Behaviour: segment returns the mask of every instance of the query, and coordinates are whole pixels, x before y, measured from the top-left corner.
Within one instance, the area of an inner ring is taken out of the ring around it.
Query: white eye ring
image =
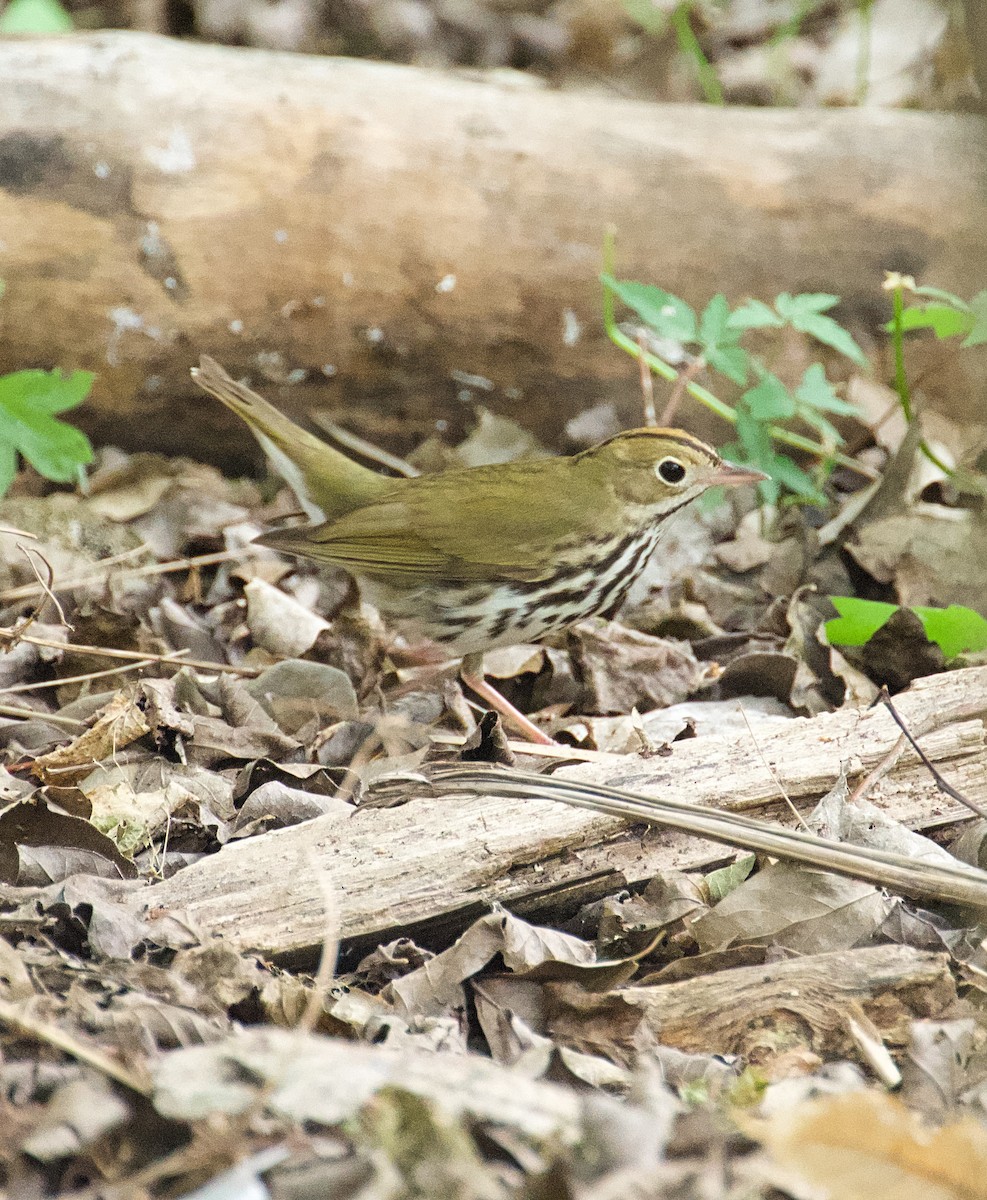
[[[654,470],[657,477],[664,483],[672,486],[682,483],[687,474],[685,466],[677,459],[673,457],[666,457],[656,464]]]

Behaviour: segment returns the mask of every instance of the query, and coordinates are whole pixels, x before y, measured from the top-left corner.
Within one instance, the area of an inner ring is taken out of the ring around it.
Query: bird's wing
[[[455,577],[454,564],[444,552],[429,545],[413,532],[405,505],[400,500],[366,506],[337,520],[310,527],[279,530],[268,534],[257,540],[270,547],[319,561],[340,566],[354,574],[386,577],[399,576],[411,582],[415,578]]]
[[[594,537],[600,521],[600,511],[588,512],[585,502],[575,505],[567,490],[570,472],[554,468],[555,460],[470,469],[466,487],[462,472],[455,471],[403,481],[399,490],[338,519],[310,529],[279,531],[262,539],[265,544],[318,560],[335,563],[356,574],[463,580],[502,578],[534,580],[548,577],[560,537],[573,545]],[[505,504],[505,485],[516,500]]]

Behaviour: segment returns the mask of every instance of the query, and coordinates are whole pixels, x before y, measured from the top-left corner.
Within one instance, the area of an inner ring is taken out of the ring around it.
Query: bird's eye
[[[673,458],[667,458],[660,461],[656,467],[656,473],[661,480],[669,484],[678,484],[685,478],[686,469],[681,462]]]

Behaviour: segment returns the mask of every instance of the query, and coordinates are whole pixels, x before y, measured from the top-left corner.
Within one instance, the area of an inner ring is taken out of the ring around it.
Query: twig
[[[183,571],[233,560],[252,553],[249,547],[226,550],[163,562],[147,564],[127,569],[119,573],[121,578],[137,578]],[[93,566],[100,569],[99,574],[74,577],[58,584],[60,591],[104,581],[112,575],[112,569],[125,559],[143,551],[147,548],[142,546],[110,558],[101,560]],[[0,602],[4,603],[31,598],[37,589],[34,584],[23,584],[0,591]]]
[[[353,796],[360,781],[359,768],[363,766],[370,761],[373,755],[383,744],[378,723],[360,742],[345,769],[346,772],[333,797],[348,802]]]
[[[945,780],[914,739],[900,715],[892,704],[886,685],[870,707],[882,702],[902,732],[902,733],[931,775],[939,790],[981,817],[987,820],[987,811],[966,797]]]
[[[61,725],[67,728],[82,730],[86,727],[85,722],[72,718],[47,713],[32,709],[0,704],[0,716],[8,716],[18,718],[42,720],[52,724]]]
[[[809,827],[789,796],[779,777],[766,758],[758,742],[743,705],[738,702],[738,708],[743,718],[756,752],[778,788],[794,818],[806,831]]]
[[[548,799],[634,821],[672,828],[728,845],[811,866],[875,884],[909,896],[966,904],[987,909],[987,873],[958,862],[954,865],[921,861],[890,851],[841,843],[737,814],[681,801],[661,799],[599,784],[585,784],[556,775],[542,776],[510,769],[473,766],[434,766],[425,772],[437,789],[478,795]]]
[[[638,359],[639,364],[644,416],[643,422],[646,427],[656,427],[658,424],[655,407],[653,377],[645,357],[647,347],[645,330],[639,329],[637,338],[641,353]],[[667,424],[664,420],[661,424]]]
[[[854,804],[858,802],[894,767],[908,743],[908,739],[903,732],[888,752],[860,782],[847,799],[847,804]]]
[[[325,997],[329,990],[335,973],[339,950],[341,924],[337,897],[325,870],[316,860],[310,849],[306,854],[310,869],[318,880],[323,897],[323,908],[325,924],[319,962],[305,1008],[296,1027],[300,1033],[312,1034],[323,1012]]]
[[[880,1031],[867,1015],[858,1001],[851,1001],[846,1015],[847,1029],[861,1056],[886,1088],[893,1089],[901,1085],[902,1075],[885,1045]]]
[[[32,547],[28,547],[18,542],[17,547],[24,555],[46,597],[54,606],[59,616],[61,625],[73,632],[74,628],[68,621],[59,601],[52,590],[54,579],[54,570],[50,563],[40,551]],[[34,559],[35,554],[44,564],[48,573],[48,581],[43,580]],[[34,611],[31,615],[30,621],[38,620],[43,609],[43,603],[36,606]]]
[[[94,1068],[123,1086],[143,1096],[149,1096],[152,1089],[150,1083],[129,1070],[96,1047],[90,1047],[74,1038],[71,1034],[53,1024],[45,1023],[21,1011],[17,1005],[0,998],[0,1021],[35,1041],[49,1045]]]
[[[661,417],[661,425],[666,427],[671,425],[680,402],[685,393],[687,384],[694,382],[696,377],[706,365],[705,358],[701,355],[696,355],[685,368],[680,369]],[[642,345],[642,350],[646,349]]]
[[[21,641],[34,645],[58,649],[65,652],[86,654],[129,661],[140,661],[147,660],[151,663],[172,664],[184,666],[210,673],[229,673],[251,678],[257,677],[262,669],[214,662],[183,657],[185,650],[163,654],[157,654],[147,651],[141,652],[101,647],[86,644],[61,642],[55,640],[26,636],[20,638],[16,629],[0,629],[0,642],[8,641],[12,644]]]
[[[57,687],[64,685],[80,683],[133,671],[152,665],[154,660],[146,658],[133,663],[100,671],[96,671],[78,675],[31,683],[25,683],[9,686],[3,689],[3,694],[7,695]],[[185,653],[180,650],[177,654]]]

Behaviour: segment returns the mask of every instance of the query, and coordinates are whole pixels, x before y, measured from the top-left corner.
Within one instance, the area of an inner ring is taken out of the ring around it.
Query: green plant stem
[[[903,323],[904,303],[904,286],[897,281],[891,291],[892,299],[892,312],[891,333],[894,362],[895,386],[902,412],[908,425],[914,424],[916,418],[904,358],[904,327]],[[924,438],[919,441],[919,449],[930,462],[949,477],[955,476],[955,470],[947,464],[935,453]]]
[[[700,85],[706,102],[714,105],[723,106],[725,102],[722,87],[714,69],[706,56],[692,27],[690,20],[692,5],[691,0],[684,0],[673,9],[671,20],[681,52],[693,60]]]
[[[874,0],[858,0],[858,8],[860,19],[860,42],[858,50],[855,104],[863,104],[866,99],[869,86],[869,78],[872,54],[871,50],[873,33],[872,24],[872,10]]]
[[[892,295],[893,314],[892,319],[892,341],[895,375],[895,386],[904,417],[910,425],[914,419],[910,390],[904,360],[903,289],[900,283],[893,288]]]
[[[612,342],[636,359],[642,359],[654,373],[670,382],[679,380],[679,371],[656,356],[642,350],[638,343],[621,331],[616,324],[613,292],[604,285],[603,314],[605,329]],[[877,473],[865,467],[850,457],[792,431],[776,426],[769,426],[769,433],[774,440],[811,454],[821,460],[828,459],[869,479],[877,478]],[[685,389],[691,396],[724,420],[734,425],[738,422],[735,410],[700,384],[690,381],[685,384]],[[604,269],[611,275],[612,232],[608,232],[604,250]]]

